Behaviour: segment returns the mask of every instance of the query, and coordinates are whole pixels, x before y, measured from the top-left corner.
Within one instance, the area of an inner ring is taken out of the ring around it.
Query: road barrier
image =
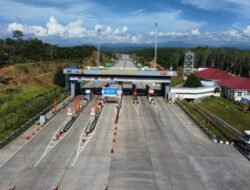
[[[232,135],[238,139],[242,138],[241,137],[241,132],[230,125],[224,121],[214,114],[209,111],[203,107],[197,104],[195,104],[197,108],[200,112],[204,114],[213,120],[216,124],[220,126],[230,133]]]
[[[208,137],[211,141],[215,143],[224,144],[228,145],[231,144],[231,145],[235,143],[232,142],[226,141],[223,141],[219,139],[217,139],[216,135],[215,135],[204,125],[206,124],[202,122],[193,115],[180,101],[181,100],[176,100],[176,104],[193,120],[197,125]],[[212,120],[214,119],[212,118],[211,118]]]
[[[6,145],[29,128],[39,119],[40,115],[42,115],[46,113],[52,109],[53,108],[53,104],[52,104],[46,108],[40,112],[40,113],[33,117],[20,127],[13,132],[7,137],[4,140],[0,141],[0,148],[4,147]],[[59,108],[56,113],[53,113],[53,111],[50,117],[49,115],[46,119],[46,123],[50,120],[59,112],[64,108],[71,102],[73,101],[73,98],[71,98],[67,99],[66,104],[65,102],[64,97],[58,102],[62,103],[62,107]],[[27,140],[27,137],[26,138]]]

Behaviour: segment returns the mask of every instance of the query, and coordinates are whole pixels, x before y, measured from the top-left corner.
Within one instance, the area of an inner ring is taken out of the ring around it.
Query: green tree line
[[[157,63],[164,67],[168,69],[171,67],[174,69],[178,69],[179,67],[183,67],[185,53],[189,50],[195,53],[195,67],[208,67],[217,68],[228,72],[233,74],[242,76],[246,77],[250,77],[250,51],[231,48],[218,48],[200,47],[190,49],[184,48],[159,48],[158,50]],[[138,56],[138,60],[147,62],[153,60],[154,56],[154,49],[146,49],[133,52]]]
[[[96,48],[92,46],[84,46],[64,47],[60,47],[46,43],[45,43],[40,40],[36,38],[29,39],[25,40],[22,39],[23,35],[21,31],[13,31],[13,38],[0,39],[0,67],[2,66],[14,64],[19,63],[23,63],[39,61],[49,61],[54,60],[71,59],[78,60],[83,59],[91,55]]]

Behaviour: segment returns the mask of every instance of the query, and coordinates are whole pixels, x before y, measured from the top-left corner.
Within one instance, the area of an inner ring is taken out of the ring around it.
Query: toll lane
[[[153,168],[152,165],[150,153],[147,144],[143,127],[138,116],[136,112],[136,106],[132,102],[132,96],[124,96],[123,99],[123,106],[118,126],[117,135],[116,140],[110,168],[109,187],[111,189],[118,190],[122,189],[151,190],[156,190],[157,186]]]
[[[108,183],[109,169],[110,167],[111,153],[110,153],[112,145],[113,130],[115,114],[115,104],[106,104],[104,108],[103,112],[96,127],[96,130],[94,135],[85,148],[81,153],[77,161],[73,167],[68,168],[63,177],[61,181],[59,186],[61,190],[76,189],[87,189],[89,190],[104,189],[106,184]]]
[[[38,164],[26,169],[22,171],[22,175],[16,179],[15,183],[19,188],[24,189],[28,189],[28,187],[32,187],[35,189],[51,189],[52,185],[57,185],[60,181],[68,167],[71,165],[71,161],[74,155],[79,138],[77,138],[87,123],[89,116],[90,118],[89,111],[91,107],[91,102],[88,105],[80,115],[75,122],[71,127],[68,132],[67,136],[63,139],[48,153],[44,157]],[[42,149],[46,150],[47,145]],[[43,154],[38,155],[41,157]],[[52,137],[52,134],[49,136]]]
[[[28,168],[33,167],[33,166],[41,153],[42,153],[44,148],[48,143],[51,137],[50,135],[54,133],[56,130],[58,126],[62,125],[62,124],[66,119],[66,109],[64,109],[58,113],[46,126],[43,130],[42,130],[24,146],[4,165],[1,167],[0,172],[0,179],[4,185],[5,186],[9,183],[13,183],[13,182],[17,177],[22,175],[22,171],[26,168]],[[69,107],[74,107],[74,102],[73,102],[71,103],[70,103]],[[4,187],[0,186],[0,189]]]
[[[149,105],[145,96],[139,99],[141,104],[140,113],[141,120],[144,127],[149,148],[156,178],[159,189],[224,189],[248,189],[250,184],[249,178],[250,170],[249,162],[232,147],[208,142],[196,136],[188,130],[174,113],[173,108],[165,103],[161,97],[156,102],[156,106],[158,106],[158,112],[153,105]]]

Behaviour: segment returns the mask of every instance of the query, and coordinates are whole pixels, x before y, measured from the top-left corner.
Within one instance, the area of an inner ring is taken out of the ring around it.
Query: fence
[[[222,127],[232,135],[238,139],[240,139],[241,135],[241,132],[230,125],[212,113],[203,107],[197,104],[195,104],[197,108],[200,112],[204,114],[213,120],[217,125]]]
[[[177,99],[176,103],[188,116],[192,119],[203,132],[205,132],[205,133],[209,138],[211,140],[216,142],[218,141],[216,136],[209,131],[207,127],[205,127],[205,124],[197,119],[182,103],[178,100]]]
[[[16,130],[12,132],[9,136],[4,139],[5,140],[0,141],[0,148],[4,147],[6,145],[14,139],[25,131],[31,126],[39,119],[40,115],[43,115],[53,108],[53,104],[52,104],[46,108],[39,113],[37,115],[33,117],[20,127]],[[65,104],[65,96],[64,96],[58,101],[63,103],[61,105],[61,108],[60,106],[57,112],[61,111],[64,107],[68,105],[73,99],[67,99]],[[47,122],[57,114],[52,112],[52,114],[50,116],[46,117],[46,122]],[[48,114],[49,116],[49,113]]]

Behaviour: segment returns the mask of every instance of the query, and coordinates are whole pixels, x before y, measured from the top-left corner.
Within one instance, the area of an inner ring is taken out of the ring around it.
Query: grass
[[[204,99],[201,104],[204,107],[219,117],[223,120],[231,125],[235,128],[242,132],[245,130],[250,130],[250,114],[249,110],[246,114],[245,112],[240,110],[237,105],[236,106],[233,102],[223,98],[214,97],[210,97],[205,99]]]
[[[182,84],[185,82],[182,76],[178,76],[176,77],[172,77],[171,80],[170,86],[174,87],[175,86]]]
[[[4,90],[0,91],[0,98],[5,100],[0,106],[0,140],[2,140],[9,135],[27,121],[34,116],[53,103],[54,95],[58,98],[64,92],[61,89],[49,87],[45,88],[46,87],[35,87],[33,88],[28,88],[12,89]]]
[[[4,98],[5,100],[3,104],[0,104],[0,116],[11,112],[14,110],[18,109],[18,107],[25,103],[42,95],[51,90],[51,88],[39,87],[33,87],[35,88],[30,88],[12,89],[4,90],[0,91],[0,99]]]
[[[213,134],[218,138],[216,139],[223,140],[232,140],[232,138],[231,136],[227,134],[225,135],[224,131],[222,131],[222,129],[215,125],[211,123],[205,125],[209,130]],[[192,102],[182,101],[181,103],[196,117],[199,121],[205,123],[207,118],[196,109],[195,110],[195,106]]]

